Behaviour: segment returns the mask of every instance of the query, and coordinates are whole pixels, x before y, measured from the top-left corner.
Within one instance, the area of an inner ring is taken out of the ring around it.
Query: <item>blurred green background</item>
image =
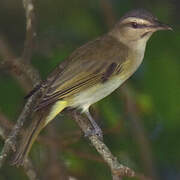
[[[57,64],[65,59],[75,49],[104,33],[127,11],[136,8],[145,8],[150,11],[162,21],[173,26],[174,32],[159,32],[155,33],[148,43],[144,60],[142,65],[132,78],[130,78],[123,88],[116,91],[110,96],[95,104],[92,109],[93,114],[104,131],[104,140],[115,156],[124,164],[132,168],[137,172],[157,180],[180,180],[180,116],[180,53],[179,49],[180,43],[180,11],[179,13],[180,3],[178,0],[90,0],[68,0],[64,1],[54,0],[37,0],[35,4],[37,23],[37,30],[36,47],[34,48],[32,60],[33,66],[38,69],[43,79],[50,73]],[[34,145],[30,154],[33,164],[41,179],[62,179],[62,174],[67,174],[79,180],[111,180],[111,175],[108,168],[88,141],[84,137],[79,135],[79,129],[75,122],[64,114],[59,116],[42,132],[41,136],[53,143],[47,143],[42,140]],[[21,0],[0,0],[0,35],[4,37],[15,54],[19,56],[23,50],[25,35],[25,18],[24,11]],[[12,75],[8,73],[8,69],[1,69],[0,74],[0,112],[6,116],[11,122],[15,122],[25,103],[24,97],[28,91],[23,89]],[[22,179],[23,180],[28,179],[23,169],[12,167],[7,163],[0,171],[0,180]],[[128,101],[126,95],[126,91],[135,105],[133,110],[128,110]],[[0,151],[3,146],[4,141],[0,138]],[[3,60],[0,53],[0,62]]]

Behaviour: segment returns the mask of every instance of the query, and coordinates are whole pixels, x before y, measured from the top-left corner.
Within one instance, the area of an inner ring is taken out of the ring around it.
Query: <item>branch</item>
[[[36,24],[35,11],[34,7],[33,0],[22,0],[23,2],[24,7],[26,15],[26,39],[24,45],[24,51],[22,55],[22,59],[26,60],[26,62],[29,62],[31,59],[32,53],[35,43],[34,38],[35,40],[36,32]]]
[[[100,3],[101,9],[105,22],[110,30],[110,27],[111,29],[114,24],[115,24],[116,20],[114,13],[114,11],[111,3],[110,0],[100,0]]]
[[[26,17],[26,38],[24,44],[24,49],[22,53],[21,57],[16,57],[5,39],[1,34],[0,37],[0,55],[2,56],[3,60],[0,64],[1,68],[6,68],[11,73],[13,77],[17,77],[16,78],[25,89],[29,89],[32,88],[32,85],[36,86],[41,80],[39,73],[35,68],[34,69],[30,63],[30,62],[32,55],[33,49],[35,45],[36,27],[35,18],[35,14],[34,9],[33,0],[22,0],[25,11]],[[28,78],[29,82],[26,82]]]
[[[0,41],[1,51],[0,53],[4,60],[3,61],[2,65],[5,65],[9,67],[8,69],[12,75],[14,75],[19,81],[19,75],[22,74],[24,79],[24,74],[30,80],[33,85],[37,85],[40,81],[41,80],[38,72],[30,65],[29,61],[23,61],[22,60],[27,58],[27,60],[31,59],[32,54],[32,50],[34,43],[34,36],[35,32],[34,21],[35,20],[34,9],[33,1],[31,0],[23,0],[23,4],[26,12],[26,39],[25,41],[24,50],[21,57],[19,58],[15,57],[14,55],[7,44],[1,36]],[[41,94],[41,91],[37,91],[39,92],[34,93],[28,100],[25,106],[18,119],[16,124],[13,128],[9,136],[6,140],[0,156],[0,167],[1,167],[6,159],[7,155],[10,153],[11,149],[14,151],[16,150],[15,145],[16,147],[16,139],[18,134],[23,126],[24,122],[31,116],[33,112],[32,110],[38,98]],[[13,71],[15,68],[15,72]]]
[[[46,173],[45,175],[46,179],[61,180],[68,180],[69,178],[66,168],[64,163],[60,161],[58,161],[59,153],[60,152],[61,154],[61,149],[58,148],[58,144],[53,145],[52,143],[49,147],[48,157],[47,164]],[[51,138],[56,137],[57,137],[57,132],[55,127],[54,124],[50,124],[48,127],[48,134]]]
[[[0,112],[0,121],[4,123],[2,125],[1,123],[0,130],[0,135],[4,141],[5,140],[7,139],[7,132],[8,132],[10,127],[12,127],[12,125],[9,121],[5,116],[4,114]],[[26,174],[29,178],[31,180],[38,180],[36,171],[35,170],[33,166],[32,165],[31,161],[28,159],[27,159],[24,164],[24,169]]]
[[[13,128],[10,134],[6,140],[3,148],[1,153],[0,160],[0,169],[3,164],[8,154],[10,153],[11,149],[14,151],[16,151],[16,147],[15,149],[16,144],[16,140],[17,136],[24,124],[27,118],[31,117],[31,116],[33,112],[33,108],[37,100],[41,94],[41,91],[37,91],[39,92],[34,93],[28,100],[25,106],[18,119],[16,124]]]
[[[6,122],[5,123],[5,124],[8,123],[8,124],[5,128],[4,124],[4,123],[3,124],[1,123],[0,124],[1,124],[0,128],[0,136],[4,141],[7,137],[7,132],[10,130],[6,127],[9,126],[9,121],[8,121],[4,115],[4,113],[3,115],[0,111],[0,122],[4,121],[2,122]]]
[[[37,177],[37,173],[35,169],[32,164],[32,163],[29,158],[27,159],[26,159],[23,167],[27,176],[30,180],[39,180],[38,175]]]
[[[40,82],[41,80],[40,76],[37,70],[30,64],[24,61],[23,62],[21,57],[16,57],[9,45],[6,39],[1,35],[0,36],[0,56],[1,56],[3,60],[0,61],[0,69],[4,69],[8,71],[19,83],[26,91],[29,91],[32,87],[34,85]]]
[[[120,177],[128,176],[129,177],[133,177],[135,176],[135,172],[129,168],[119,163],[116,157],[114,157],[109,149],[104,143],[104,142],[100,140],[97,136],[93,135],[95,136],[90,136],[88,137],[91,143],[95,148],[109,167],[110,167],[113,178],[113,180],[120,180]],[[82,115],[76,111],[73,111],[72,114],[70,113],[75,119],[75,120],[81,129],[84,133],[88,132],[92,128],[87,118],[82,117]]]
[[[126,107],[128,116],[131,121],[132,130],[134,134],[135,139],[137,142],[139,146],[142,158],[142,161],[146,171],[148,175],[154,176],[153,177],[153,179],[158,179],[155,167],[153,160],[152,152],[150,146],[149,142],[145,133],[145,130],[141,122],[141,120],[139,116],[136,111],[137,108],[136,101],[131,93],[130,94],[131,89],[128,87],[127,86],[127,82],[126,85],[121,88],[121,92],[120,93],[124,95],[127,99],[127,107]],[[116,20],[116,17],[113,10],[112,3],[110,0],[100,0],[100,1],[102,12],[105,18],[105,21],[108,27],[111,28],[114,24]]]
[[[148,141],[146,133],[144,128],[141,122],[141,120],[138,114],[138,107],[134,98],[132,94],[130,89],[126,87],[121,88],[121,91],[124,96],[125,96],[126,100],[126,113],[127,119],[132,123],[130,123],[133,136],[138,145],[140,152],[141,157],[143,164],[144,169],[150,178],[151,176],[154,180],[158,179],[156,169],[153,161],[153,157],[149,141]]]

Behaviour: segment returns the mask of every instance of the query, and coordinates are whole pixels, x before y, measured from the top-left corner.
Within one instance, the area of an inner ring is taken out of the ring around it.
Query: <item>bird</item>
[[[154,32],[161,30],[173,30],[170,26],[161,22],[147,10],[143,9],[136,9],[128,12],[123,16],[119,20],[110,31],[83,45],[77,49],[61,63],[54,70],[40,85],[29,93],[28,98],[43,87],[44,91],[41,96],[37,101],[33,109],[34,118],[32,118],[31,123],[23,135],[22,140],[17,148],[13,163],[18,166],[23,164],[28,155],[33,144],[42,129],[60,113],[67,108],[80,110],[81,113],[86,115],[93,128],[92,132],[87,132],[88,136],[95,135],[102,137],[102,131],[92,116],[89,111],[89,107],[93,104],[99,101],[110,94],[124,83],[139,67],[143,60],[147,42]]]

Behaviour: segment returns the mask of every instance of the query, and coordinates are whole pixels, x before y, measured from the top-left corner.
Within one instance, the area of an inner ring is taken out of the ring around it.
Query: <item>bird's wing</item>
[[[96,84],[105,82],[115,74],[121,72],[122,68],[121,68],[124,61],[122,54],[119,49],[118,54],[116,49],[110,44],[108,42],[103,42],[103,47],[100,42],[96,40],[91,45],[90,43],[82,47],[75,51],[69,59],[66,60],[70,62],[65,66],[63,72],[59,74],[51,76],[54,78],[49,85],[48,90],[36,107],[36,110],[40,109],[48,105],[61,99],[63,99],[73,95]],[[117,44],[112,44],[115,45]],[[105,47],[104,44],[105,43]]]

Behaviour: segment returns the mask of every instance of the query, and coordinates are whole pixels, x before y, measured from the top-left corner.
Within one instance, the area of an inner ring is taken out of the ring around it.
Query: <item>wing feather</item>
[[[122,44],[120,46],[118,41],[115,40],[110,37],[102,39],[102,37],[81,47],[74,52],[66,61],[68,61],[67,65],[63,69],[61,73],[58,72],[58,68],[50,77],[50,81],[46,84],[45,84],[48,88],[46,92],[38,104],[35,108],[37,110],[42,108],[52,103],[58,101],[56,100],[64,99],[94,85],[99,83],[103,83],[114,75],[121,72],[121,68],[124,61],[125,61],[125,57],[126,53],[127,53]]]

